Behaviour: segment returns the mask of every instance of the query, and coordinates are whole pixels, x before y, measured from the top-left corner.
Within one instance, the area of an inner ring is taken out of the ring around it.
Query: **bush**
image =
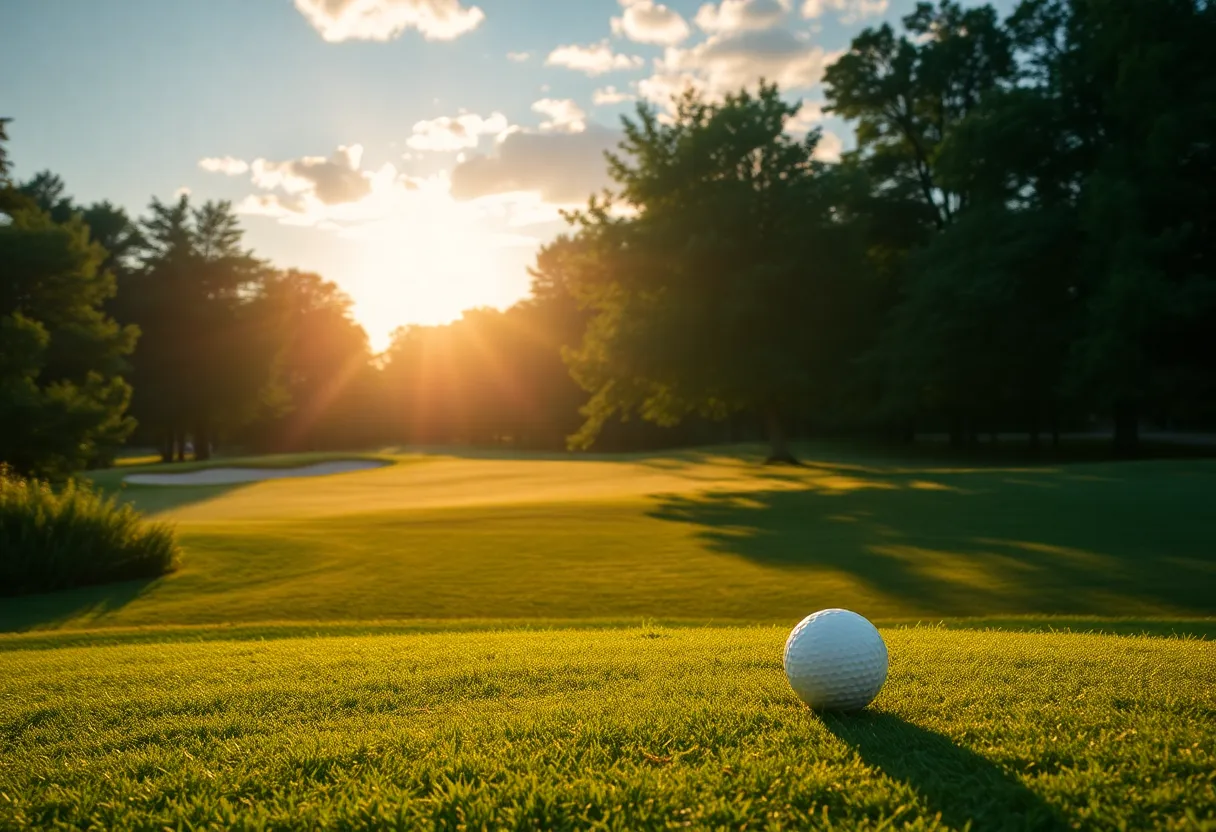
[[[147,521],[129,505],[120,505],[114,497],[106,497],[92,487],[72,482],[56,488],[39,481],[22,479],[0,465],[0,596],[52,591],[70,587],[163,575],[174,568],[179,552],[173,528],[165,523]]]

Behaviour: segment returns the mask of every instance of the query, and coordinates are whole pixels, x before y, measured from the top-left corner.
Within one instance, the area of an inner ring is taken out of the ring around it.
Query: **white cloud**
[[[321,35],[326,41],[365,40],[385,41],[394,38],[407,29],[415,29],[429,40],[451,40],[476,28],[484,19],[484,13],[476,6],[465,7],[460,0],[295,0],[295,7]]]
[[[546,60],[546,65],[561,66],[595,76],[616,70],[639,69],[644,63],[641,57],[614,53],[606,40],[599,43],[585,46],[577,45],[560,46],[552,51]]]
[[[611,22],[612,30],[615,34],[624,36],[635,42],[650,44],[675,45],[686,39],[690,33],[689,27],[682,16],[665,5],[648,0],[619,0],[625,9],[621,17],[612,18]]]
[[[748,29],[710,36],[707,40],[688,49],[668,48],[662,58],[656,62],[656,74],[638,83],[638,88],[645,98],[665,104],[687,87],[692,86],[714,99],[728,92],[755,85],[761,79],[777,83],[784,93],[812,87],[820,81],[824,67],[834,57],[811,41],[809,34],[778,27],[762,29]]]
[[[618,90],[612,85],[606,87],[594,90],[592,98],[593,104],[597,106],[616,104],[636,100],[636,95],[628,92]]]
[[[531,57],[531,52],[510,52],[506,54],[509,61],[520,63],[527,62]]]
[[[378,172],[361,171],[362,146],[340,146],[330,157],[305,157],[294,160],[275,162],[260,158],[254,161],[250,167],[252,183],[263,191],[277,192],[252,197],[240,206],[244,212],[281,216],[284,212],[308,218],[326,218],[333,207],[360,203],[372,194],[377,184],[392,183],[397,180],[396,170],[390,164]]]
[[[233,176],[241,175],[249,171],[249,166],[246,161],[228,156],[223,157],[210,157],[201,159],[198,164],[201,169],[210,172]]]
[[[586,114],[573,100],[567,99],[556,100],[547,98],[535,102],[532,106],[532,110],[548,117],[549,120],[540,125],[541,129],[560,132],[579,133],[586,130]]]
[[[801,10],[803,17],[810,19],[819,17],[829,11],[835,12],[841,21],[846,24],[856,23],[866,18],[880,15],[885,13],[889,6],[888,0],[805,0]]]
[[[836,162],[840,160],[843,147],[843,143],[840,137],[832,131],[823,131],[819,142],[814,153],[814,158],[821,161],[832,162]]]
[[[498,143],[492,155],[474,155],[453,170],[451,180],[452,195],[459,200],[476,200],[490,196],[531,192],[550,205],[570,205],[583,203],[590,195],[611,185],[603,152],[615,149],[622,138],[620,132],[589,124],[585,131],[574,133],[517,131]]]
[[[187,186],[180,186],[174,193],[174,198],[179,198],[183,196],[188,196],[192,193],[191,189]]]
[[[452,117],[444,117],[416,122],[412,129],[413,135],[406,141],[409,147],[416,150],[440,151],[450,152],[477,147],[481,135],[497,135],[506,131],[510,126],[505,116],[498,111],[485,118],[475,114],[467,113]]]
[[[819,124],[823,118],[822,104],[815,102],[803,102],[798,112],[786,122],[786,132],[793,134],[806,134],[811,129]]]
[[[700,8],[695,18],[695,23],[703,30],[709,33],[721,33],[758,30],[770,28],[782,23],[791,9],[791,0],[722,0],[720,4],[706,3]]]

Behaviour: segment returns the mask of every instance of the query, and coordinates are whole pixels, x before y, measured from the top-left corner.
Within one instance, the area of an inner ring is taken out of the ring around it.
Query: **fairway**
[[[233,640],[216,631],[188,644],[39,648],[20,636],[0,639],[0,825],[165,828],[605,828],[914,828],[1066,828],[1204,828],[1216,821],[1213,757],[1216,752],[1216,660],[1209,642],[1139,637],[905,629],[883,631],[892,655],[891,679],[871,709],[854,716],[817,716],[797,702],[780,673],[782,628],[615,629]]]
[[[113,469],[95,477],[146,511],[176,523],[185,552],[180,570],[162,579],[7,600],[0,604],[0,626],[7,630],[126,626],[451,619],[734,622],[793,623],[811,610],[840,605],[884,621],[987,616],[1211,617],[1216,611],[1216,525],[1206,521],[1216,489],[1216,463],[1210,460],[1034,466],[962,466],[808,446],[802,470],[757,466],[755,449],[624,457],[371,455],[396,464],[360,473],[224,486],[119,487],[126,475],[139,470],[177,470],[179,466]],[[335,458],[315,455],[255,461],[281,465]]]
[[[0,827],[449,829],[890,828],[923,829],[1216,828],[1216,592],[1216,529],[1202,521],[1216,487],[1216,463],[1201,460],[1035,466],[955,464],[807,446],[804,468],[765,468],[751,447],[628,457],[387,452],[353,457],[389,463],[370,471],[227,485],[148,487],[121,484],[133,470],[191,470],[200,466],[120,467],[93,476],[147,513],[176,523],[184,551],[180,569],[161,579],[2,600],[0,641]],[[891,675],[872,707],[853,715],[816,714],[798,702],[781,671],[782,644],[795,621],[823,607],[848,607],[882,623]],[[218,466],[294,466],[352,458],[310,454],[212,463]]]

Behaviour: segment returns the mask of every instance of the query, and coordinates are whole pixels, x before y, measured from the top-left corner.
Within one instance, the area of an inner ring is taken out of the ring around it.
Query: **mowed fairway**
[[[1175,461],[1023,467],[963,466],[808,449],[806,469],[763,469],[747,451],[588,459],[383,454],[390,466],[358,473],[230,486],[120,488],[130,468],[98,473],[99,482],[178,527],[185,552],[180,570],[164,579],[0,601],[0,789],[0,828],[799,829],[1216,829],[1216,526],[1207,521],[1216,491],[1216,462]],[[817,715],[796,700],[780,669],[783,638],[803,614],[827,606],[849,607],[879,621],[892,658],[889,680],[872,707],[853,715]],[[271,459],[283,466],[316,458]]]
[[[873,707],[855,716],[817,716],[794,699],[779,668],[784,628],[633,628],[541,632],[481,632],[269,640],[226,640],[39,649],[10,638],[0,644],[0,827],[449,829],[890,828],[934,829],[1209,828],[1215,823],[1216,661],[1210,642],[1142,637],[904,629],[884,631],[892,656],[891,678]]]
[[[177,523],[185,552],[181,569],[162,580],[2,602],[0,624],[6,630],[290,621],[468,619],[791,623],[811,609],[843,605],[880,620],[1053,614],[1110,617],[1207,617],[1216,612],[1216,525],[1207,519],[1216,500],[1216,462],[1158,461],[1049,467],[961,467],[810,449],[805,470],[765,469],[747,455],[693,453],[618,459],[395,457],[391,466],[367,472],[232,486],[124,488],[136,505]],[[116,488],[130,468],[100,473],[99,481]]]

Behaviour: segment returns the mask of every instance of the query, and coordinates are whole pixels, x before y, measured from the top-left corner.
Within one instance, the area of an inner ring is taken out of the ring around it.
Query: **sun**
[[[504,266],[488,234],[480,229],[438,222],[409,225],[366,241],[353,268],[353,278],[345,285],[354,302],[354,315],[367,331],[373,349],[378,352],[386,348],[395,329],[406,324],[442,324],[458,319],[464,310],[480,306],[498,306],[516,299],[503,296]]]

